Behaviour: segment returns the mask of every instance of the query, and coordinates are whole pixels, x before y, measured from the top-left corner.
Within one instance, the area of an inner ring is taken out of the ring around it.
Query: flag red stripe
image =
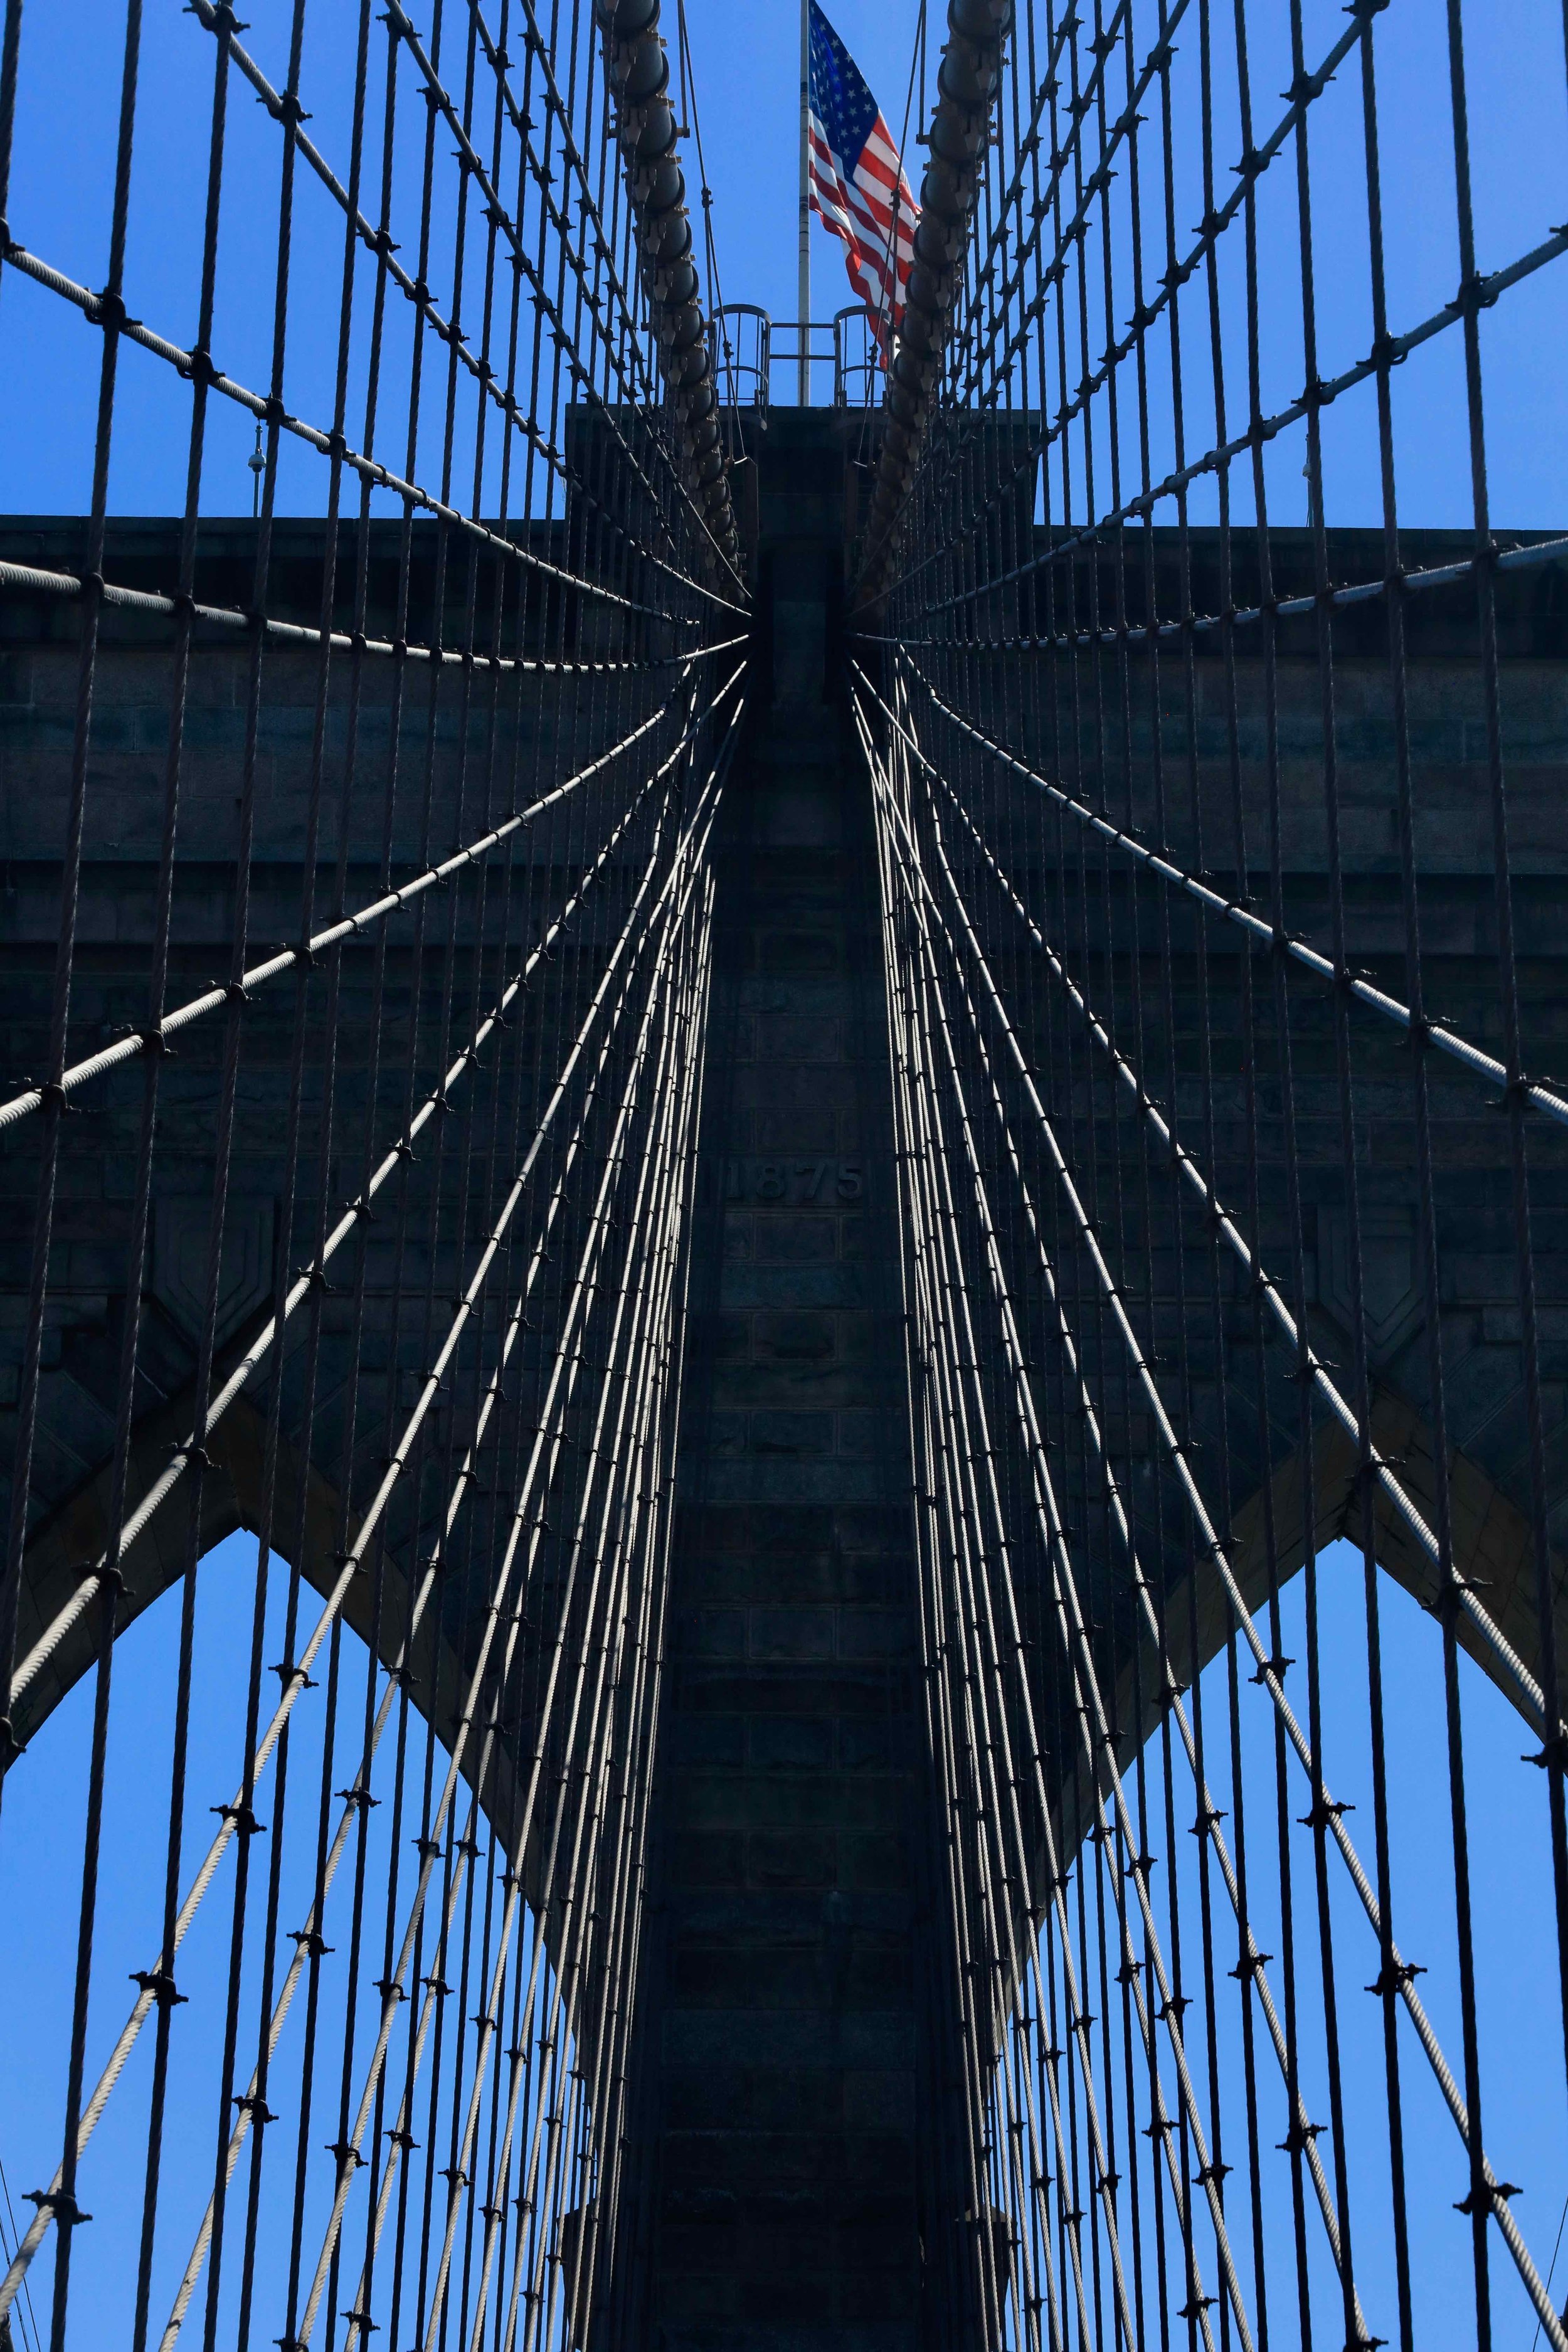
[[[895,218],[893,206],[872,195],[854,181],[845,179],[834,158],[827,159],[833,167],[830,176],[818,164],[819,148],[813,138],[813,183],[826,185],[838,205],[864,223],[879,246],[885,247]],[[914,224],[917,216],[906,185],[898,206],[898,242],[901,253],[912,253]]]
[[[902,310],[901,294],[910,274],[918,207],[883,118],[878,115],[851,173],[830,145],[819,118],[808,115],[808,190],[811,207],[845,247],[847,270],[854,291],[866,305],[872,331],[885,360],[889,356],[889,323],[895,331]]]

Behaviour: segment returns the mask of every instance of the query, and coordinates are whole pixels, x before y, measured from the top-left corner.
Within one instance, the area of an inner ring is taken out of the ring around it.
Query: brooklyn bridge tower
[[[804,25],[801,187],[848,249],[855,301],[816,323],[758,306],[794,177],[794,9],[666,0],[300,0],[8,5],[0,47],[0,2344],[387,2352],[1214,2352],[1543,2344],[1563,2352],[1568,2159],[1568,548],[1561,464],[1568,249],[1563,24],[1547,0],[954,0]]]

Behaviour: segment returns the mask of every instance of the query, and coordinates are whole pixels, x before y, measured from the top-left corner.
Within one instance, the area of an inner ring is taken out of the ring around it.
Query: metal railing
[[[788,362],[797,370],[804,352],[807,371],[832,365],[832,404],[836,407],[872,408],[879,400],[883,366],[867,313],[859,302],[847,306],[827,321],[773,320],[759,305],[731,302],[717,307],[708,329],[714,376],[725,406],[755,409],[764,427],[771,404],[771,377],[773,362]]]
[[[728,303],[716,308],[708,328],[713,372],[722,404],[733,408],[754,407],[764,425],[769,404],[772,320],[764,309],[751,303]]]
[[[884,369],[881,356],[865,305],[856,302],[841,310],[833,320],[834,349],[834,404],[838,407],[872,408],[879,404]]]

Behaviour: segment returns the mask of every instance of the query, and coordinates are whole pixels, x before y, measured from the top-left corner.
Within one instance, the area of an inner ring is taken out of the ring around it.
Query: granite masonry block
[[[679,1886],[740,1885],[746,1878],[744,1840],[741,1835],[680,1833],[670,1840],[670,1865],[673,1881]]]
[[[682,1771],[671,1792],[675,1816],[683,1828],[696,1831],[777,1825],[780,1809],[767,1807],[763,1801],[773,1790],[775,1783],[745,1773]],[[799,1825],[785,1807],[784,1818],[789,1826]]]
[[[888,1408],[900,1433],[907,1425],[903,1407],[903,1367],[900,1360],[889,1357],[879,1364],[842,1366],[835,1362],[726,1360],[716,1365],[712,1377],[712,1402],[717,1408],[775,1404],[799,1398],[802,1402],[825,1408],[877,1405]]]
[[[824,1455],[833,1452],[835,1433],[834,1418],[829,1412],[792,1410],[755,1410],[748,1417],[750,1447],[755,1453],[791,1456]],[[715,1415],[715,1423],[730,1416]]]
[[[899,2212],[900,2201],[889,2195],[889,2181],[899,2177],[909,2178],[910,2142],[908,2133],[886,2130],[847,2132],[845,2142],[845,2164],[841,2178],[845,2209],[858,2210],[865,2219],[886,2221]]]
[[[664,2021],[662,2049],[666,2061],[678,2067],[815,2068],[823,2063],[820,2011],[767,2011],[752,2008],[720,2011],[670,2009]],[[900,2054],[867,2056],[864,2042],[856,2042],[855,2062],[861,2066],[900,2063]],[[691,2143],[683,2137],[681,2149],[689,2162]]]
[[[854,1106],[858,1074],[847,1066],[826,1062],[742,1065],[737,1068],[733,1081],[736,1101],[740,1106],[786,1111],[798,1107],[815,1112]]]
[[[775,2009],[820,2009],[825,1996],[821,1971],[795,1949],[771,1950],[748,1942],[742,1969],[737,1969],[735,1953],[720,1948],[683,1946],[677,1953],[671,1973],[671,2000],[682,2008],[751,2006],[762,2001]]]
[[[706,1331],[699,1336],[707,1338],[714,1354],[721,1360],[749,1358],[752,1352],[752,1338],[750,1318],[743,1313],[722,1313],[693,1319],[706,1326]]]
[[[827,1265],[744,1265],[725,1266],[723,1283],[723,1303],[726,1308],[775,1312],[782,1309],[817,1310],[837,1308],[858,1309],[868,1304],[868,1286],[864,1270],[857,1265],[836,1263]],[[831,1223],[824,1227],[831,1238]]]
[[[677,1931],[681,1940],[716,1942],[739,1951],[752,1940],[760,1943],[792,1942],[803,1948],[816,1948],[821,1937],[824,1896],[812,1891],[693,1889],[682,1895],[677,1909]],[[886,1898],[856,1897],[856,1917],[865,1905]]]
[[[837,1255],[837,1220],[830,1213],[795,1215],[759,1213],[754,1222],[754,1246],[752,1254],[759,1265],[800,1265],[832,1260]]]
[[[826,2133],[842,2126],[844,2106],[842,2073],[831,2063],[805,2063],[789,2068],[753,2066],[745,2071],[745,2112],[748,2126],[758,2131]],[[829,2047],[826,2042],[818,2057],[826,2060]]]
[[[901,2229],[889,2231],[880,2263],[875,2263],[868,2253],[864,2268],[847,2270],[841,2275],[838,2309],[841,2327],[846,2320],[902,2321],[910,2329],[912,2342],[921,2299],[917,2281],[920,2250],[913,2214]],[[860,2329],[845,2328],[846,2335],[861,2333]]]
[[[689,1604],[721,1602],[734,1604],[755,1601],[783,1603],[837,1601],[861,1604],[908,1604],[910,1593],[908,1571],[900,1562],[873,1556],[830,1550],[795,1554],[785,1558],[696,1556],[683,1565],[683,1586]]]
[[[737,1712],[886,1717],[900,1689],[885,1666],[874,1671],[856,1671],[845,1665],[816,1663],[808,1670],[754,1661],[742,1668],[713,1661],[681,1659],[679,1663],[679,1704],[725,1713]]]
[[[760,1061],[819,1064],[841,1061],[845,1057],[842,1023],[820,1012],[814,1014],[795,1011],[759,1011],[755,1016],[754,1052]]]
[[[847,1784],[831,1773],[805,1771],[788,1774],[757,1774],[740,1779],[705,1784],[711,1803],[703,1809],[716,1822],[743,1820],[753,1828],[797,1828],[887,1827],[897,1823],[889,1777],[860,1775]]]
[[[868,1370],[874,1368],[879,1358],[884,1361],[891,1339],[886,1328],[887,1316],[870,1307],[862,1310],[842,1310],[836,1318],[836,1350],[843,1363]],[[868,1291],[874,1295],[874,1285],[867,1284]],[[844,1268],[840,1271],[847,1274],[853,1269]]]
[[[748,1726],[743,1717],[727,1717],[674,1713],[661,1736],[661,1752],[669,1766],[694,1769],[721,1767],[739,1772],[748,1759]]]
[[[883,1771],[906,1769],[915,1762],[913,1729],[908,1718],[902,1715],[879,1721],[844,1720],[837,1726],[837,1763],[844,1771]]]
[[[788,1363],[820,1362],[833,1358],[838,1350],[839,1332],[835,1317],[826,1312],[762,1312],[753,1318],[749,1334],[756,1359]]]
[[[837,2320],[826,2326],[734,2322],[666,2326],[662,2352],[914,2352],[916,2340],[907,2322],[898,2320],[846,2324]]]
[[[841,959],[840,942],[835,935],[822,932],[777,930],[763,933],[759,942],[759,968],[766,973],[820,973],[837,970]]]
[[[912,2128],[914,2121],[915,2079],[913,2069],[858,2070],[847,2073],[844,2082],[845,2119],[852,2129],[902,2132]]]
[[[842,1612],[839,1628],[838,1654],[845,1658],[901,1656],[913,1646],[916,1637],[913,1608],[900,1611],[859,1609]]]
[[[833,1609],[801,1606],[783,1607],[754,1607],[748,1612],[746,1654],[757,1660],[789,1661],[832,1658],[837,1650],[837,1615]]]
[[[778,2272],[752,2270],[748,2264],[742,2271],[742,2312],[775,2326],[781,2325],[806,2326],[833,2319],[837,2310],[836,2279],[820,2267],[786,2267]]]
[[[782,1460],[751,1453],[740,1458],[715,1459],[709,1466],[707,1483],[714,1499],[775,1499],[787,1505],[805,1497],[826,1503],[852,1503],[871,1499],[881,1482],[874,1464],[827,1460]]]
[[[682,1610],[678,1617],[679,1651],[686,1656],[706,1659],[731,1659],[746,1655],[748,1629],[746,1613],[742,1609],[710,1609]]]
[[[776,2191],[768,2202],[773,2210],[757,2210],[755,2200],[746,2200],[749,2209],[741,2229],[739,2248],[743,2270],[752,2282],[752,2299],[765,2282],[784,2281],[785,2292],[764,2305],[767,2317],[774,2322],[792,2310],[798,2317],[809,2307],[805,2297],[789,2293],[789,2281],[806,2281],[812,2289],[811,2301],[830,2315],[838,2307],[836,2285],[838,2227],[830,2203],[813,2196],[808,2211],[790,2212],[788,2193]]]
[[[721,1504],[688,1505],[681,1512],[677,1535],[678,1547],[722,1551],[735,1557],[746,1552],[770,1553],[827,1549],[836,1541],[836,1514],[820,1507],[761,1507],[752,1504]]]
[[[838,1862],[841,1882],[846,1887],[865,1888],[895,1888],[906,1881],[909,1864],[901,1838],[891,1833],[846,1833],[839,1842]]]
[[[827,1108],[784,1108],[771,1104],[753,1109],[751,1147],[756,1154],[786,1154],[792,1158],[811,1154],[828,1155],[839,1149],[843,1140],[841,1122],[849,1114]]]
[[[746,1730],[746,1759],[755,1770],[826,1770],[835,1762],[833,1727],[829,1722],[812,1717],[797,1719],[775,1717],[752,1720]]]
[[[837,1451],[843,1456],[868,1460],[883,1458],[889,1454],[897,1459],[899,1432],[890,1433],[886,1426],[889,1416],[863,1411],[841,1410],[837,1416]]]
[[[755,1831],[747,1836],[745,1862],[747,1883],[759,1887],[827,1887],[836,1883],[837,1860],[835,1835],[829,1831]]]
[[[744,2067],[710,2064],[700,2068],[669,2069],[666,2087],[666,2112],[676,2129],[739,2131],[752,2123],[751,2075]]]

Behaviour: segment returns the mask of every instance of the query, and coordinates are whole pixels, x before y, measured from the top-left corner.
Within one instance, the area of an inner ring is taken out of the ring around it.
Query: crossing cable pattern
[[[945,2154],[953,2342],[1265,2344],[1270,2328],[1354,2346],[1419,2341],[1430,2233],[1468,2231],[1475,2338],[1565,2327],[1514,2215],[1520,2186],[1489,2138],[1482,2054],[1508,2027],[1481,2010],[1489,1921],[1474,1916],[1474,1660],[1536,1735],[1521,1778],[1563,2013],[1537,2085],[1561,2147],[1568,2011],[1562,1437],[1555,1297],[1567,1089],[1542,1066],[1563,982],[1549,908],[1568,841],[1541,779],[1510,749],[1542,715],[1519,655],[1552,651],[1560,536],[1495,537],[1488,495],[1489,407],[1508,393],[1508,300],[1552,295],[1564,240],[1526,181],[1500,268],[1478,264],[1479,142],[1466,79],[1482,20],[1447,0],[1426,94],[1446,142],[1419,189],[1394,167],[1380,71],[1400,7],[1363,0],[1311,51],[1312,10],[1123,0],[989,11],[1002,57],[985,93],[980,11],[953,6],[931,142],[949,169],[947,282],[928,289],[937,345],[894,364],[883,457],[861,556],[851,695],[877,810],[902,1213],[927,1716],[947,1958],[933,1950],[934,2005],[969,2119]],[[1390,1790],[1413,1730],[1388,1574],[1437,1619],[1442,1668],[1426,1729],[1452,1862],[1452,1950],[1431,1987],[1398,1932],[1441,1864],[1399,1841]],[[1445,200],[1459,292],[1410,322],[1393,313],[1409,220]],[[1464,530],[1404,530],[1396,484],[1422,483],[1452,445],[1471,508]],[[1433,344],[1450,361],[1442,427],[1401,408],[1393,371]],[[1436,716],[1436,655],[1463,680],[1462,811]],[[1427,2116],[1453,2152],[1441,2216],[1422,2210]],[[1356,1717],[1357,1822],[1325,1742]],[[1562,106],[1562,26],[1546,9],[1530,30]],[[1355,1611],[1321,1554],[1346,1535],[1362,1553]],[[1463,1253],[1478,1246],[1493,1269],[1495,1353]],[[1370,1974],[1382,2032],[1372,2072],[1354,2011]]]
[[[0,562],[11,639],[33,649],[34,704],[69,746],[39,774],[10,950],[33,993],[0,1120],[27,1288],[9,1361],[9,1525],[0,1607],[5,1813],[36,1802],[26,1744],[77,1680],[92,1695],[79,1932],[55,2153],[0,2286],[0,2319],[63,2348],[74,2310],[133,2343],[489,2343],[527,2352],[609,2329],[657,1721],[690,1204],[709,978],[711,828],[745,709],[748,589],[730,502],[657,5],[437,6],[426,30],[398,5],[332,21],[302,0],[254,45],[226,0],[195,0],[181,70],[205,84],[205,194],[186,321],[155,307],[159,75],[140,0],[124,9],[102,287],[79,284],[47,248],[52,191],[31,143],[51,29],[9,0],[0,66],[0,301],[96,379],[87,518]],[[163,1785],[116,1706],[116,1639],[167,1587],[176,1618]],[[223,1668],[231,1750],[203,1731],[210,1543],[238,1526],[257,1539],[245,1634]],[[113,513],[117,468],[156,462],[123,386],[130,352],[153,365],[159,435],[183,444],[178,520],[132,529]],[[149,1948],[129,1954],[103,1861],[128,1789],[155,1885]],[[128,702],[157,711],[162,792],[124,816],[114,762]],[[266,185],[277,208],[272,300],[257,305],[233,225]],[[232,419],[256,427],[254,526],[218,521],[245,472]],[[237,110],[251,97],[275,134],[259,176]],[[136,2161],[94,2162],[128,2102]],[[90,1243],[107,1297],[84,1305],[74,1259]],[[137,1997],[104,2035],[130,1958]]]

